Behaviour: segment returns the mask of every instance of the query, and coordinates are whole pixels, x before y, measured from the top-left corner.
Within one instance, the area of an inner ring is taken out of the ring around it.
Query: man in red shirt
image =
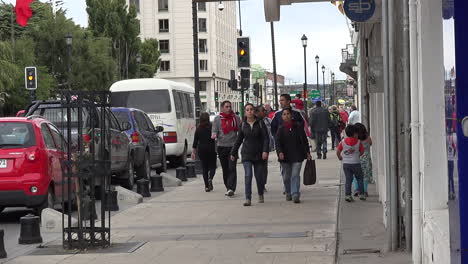
[[[292,100],[291,101],[292,104],[294,104],[294,107],[299,111],[303,111],[304,109],[304,103],[301,99],[301,94],[297,94],[296,97],[296,99]]]
[[[340,134],[341,134],[343,130],[346,126],[346,125],[348,122],[349,116],[346,110],[343,109],[343,107],[340,107],[339,110],[342,122],[341,126],[340,127]]]

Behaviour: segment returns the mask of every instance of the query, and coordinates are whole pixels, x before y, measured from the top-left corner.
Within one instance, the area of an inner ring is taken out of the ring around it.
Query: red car
[[[39,117],[32,116],[27,118],[22,117],[8,118],[0,118],[0,213],[6,207],[25,207],[34,208],[38,214],[45,208],[52,208],[57,204],[61,203],[62,197],[65,201],[67,196],[68,185],[62,186],[62,184],[66,184],[62,175],[61,161],[66,157],[66,146],[64,138],[59,131],[51,122]],[[62,192],[62,187],[64,187],[65,192]]]

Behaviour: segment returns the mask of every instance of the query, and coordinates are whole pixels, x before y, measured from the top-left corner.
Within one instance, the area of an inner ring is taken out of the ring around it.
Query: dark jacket
[[[310,150],[307,138],[303,126],[294,122],[292,129],[288,129],[283,126],[280,127],[277,133],[276,140],[276,148],[277,154],[282,153],[285,155],[285,160],[279,162],[301,162],[307,158],[307,153],[310,153]]]
[[[265,125],[262,120],[257,119],[251,128],[250,124],[246,121],[243,121],[239,130],[236,142],[230,154],[238,158],[238,151],[242,143],[242,148],[241,153],[242,157],[242,161],[257,161],[262,160],[262,152],[269,152],[269,138],[266,126]]]
[[[323,133],[327,132],[332,125],[331,123],[330,114],[328,110],[322,107],[318,107],[314,109],[313,109],[310,116],[309,124],[312,132],[315,133]]]
[[[212,128],[211,125],[208,127],[203,127],[205,128],[198,127],[195,132],[193,144],[193,148],[197,149],[198,154],[199,153],[215,153],[215,140],[211,138],[211,132]]]
[[[273,136],[276,136],[278,129],[282,124],[283,123],[282,114],[282,112],[284,111],[280,110],[276,112],[272,120],[271,127],[271,132]],[[304,126],[304,119],[300,112],[293,110],[292,113],[292,120],[296,122],[299,126],[300,125]]]

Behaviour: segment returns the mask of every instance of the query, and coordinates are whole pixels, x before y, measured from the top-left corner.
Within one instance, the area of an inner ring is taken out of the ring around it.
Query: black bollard
[[[110,190],[112,191],[106,192],[106,197],[105,201],[106,201],[103,205],[105,211],[119,211],[119,208],[117,196],[118,192],[114,190]]]
[[[19,241],[18,239],[19,244],[31,244],[42,243],[43,241],[40,232],[40,220],[39,216],[35,216],[31,214],[29,214],[25,216],[20,218],[20,223],[21,227]]]
[[[198,177],[196,175],[195,168],[195,164],[187,164],[186,166],[187,174],[187,178],[194,178]]]
[[[5,250],[4,243],[4,231],[2,228],[0,231],[0,259],[2,258],[6,258],[7,256],[7,254]]]
[[[151,183],[151,192],[163,192],[164,190],[162,176],[158,175],[156,176],[154,176],[150,177]]]
[[[187,181],[187,171],[185,167],[178,167],[180,168],[176,168],[176,178],[182,181]]]
[[[141,179],[137,181],[137,193],[141,194],[144,197],[151,197],[151,194],[149,188],[149,181],[145,179]]]

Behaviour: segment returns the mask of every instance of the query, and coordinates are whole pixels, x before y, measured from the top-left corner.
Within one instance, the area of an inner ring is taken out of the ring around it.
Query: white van
[[[111,93],[111,105],[117,107],[136,108],[146,112],[155,126],[163,126],[164,130],[163,134],[166,145],[166,156],[173,166],[185,166],[187,155],[191,153],[191,148],[196,128],[195,113],[194,88],[186,84],[162,79],[133,79],[120,81],[113,84],[110,89]]]

